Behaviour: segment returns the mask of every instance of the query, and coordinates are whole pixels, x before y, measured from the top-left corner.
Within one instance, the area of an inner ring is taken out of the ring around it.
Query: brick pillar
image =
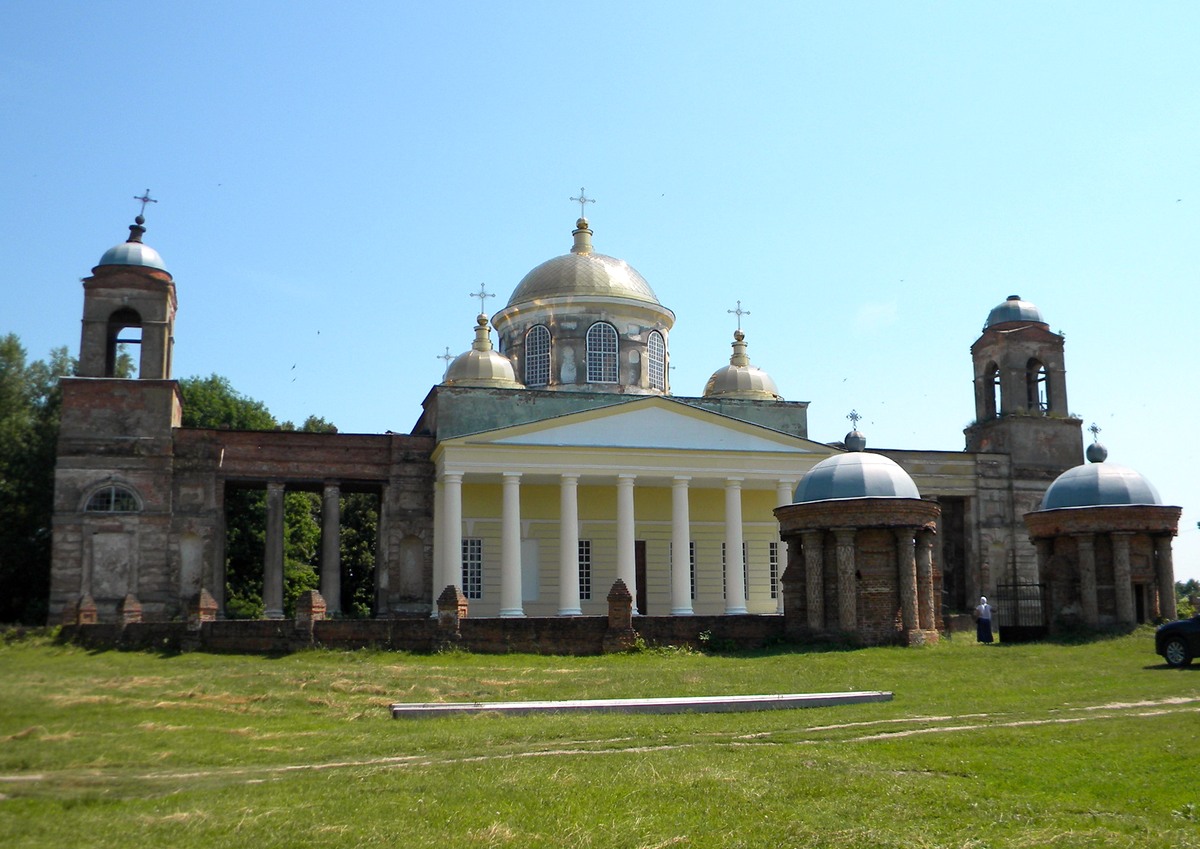
[[[805,576],[805,596],[808,627],[814,632],[820,632],[825,629],[824,606],[824,532],[819,530],[809,530],[802,533]]]
[[[896,561],[901,612],[902,628],[906,634],[919,628],[918,609],[918,597],[914,537],[912,529],[896,529],[894,533],[896,541]]]
[[[1137,623],[1132,584],[1130,550],[1131,532],[1114,532],[1111,534],[1113,558],[1114,588],[1116,600],[1116,616],[1118,625],[1131,627]]]
[[[937,630],[933,567],[933,531],[926,529],[922,529],[917,532],[916,557],[917,588],[918,596],[918,620],[920,629],[927,631]]]
[[[852,528],[834,529],[836,544],[839,628],[848,633],[857,631],[856,547],[856,530]]]
[[[437,623],[434,649],[456,646],[461,640],[461,620],[468,617],[469,601],[456,585],[447,585],[437,599]]]
[[[139,600],[132,594],[127,594],[118,607],[118,615],[121,622],[124,625],[141,622],[143,618],[143,609]]]
[[[218,605],[213,595],[206,589],[202,588],[196,595],[192,596],[187,605],[187,630],[192,631],[199,631],[203,622],[216,621]]]
[[[633,604],[633,597],[623,580],[619,578],[614,582],[607,597],[608,607],[608,628],[603,640],[603,649],[605,653],[628,651],[636,644],[637,635],[632,626]]]
[[[340,486],[331,483],[323,486],[322,513],[320,591],[331,614],[337,616],[341,614],[340,517]]]
[[[1080,581],[1080,597],[1081,613],[1084,625],[1090,628],[1097,628],[1099,624],[1094,535],[1090,533],[1075,534]]]
[[[306,590],[296,599],[296,623],[309,625],[313,622],[326,619],[327,606],[322,594],[315,590]]]
[[[1163,619],[1174,620],[1178,617],[1175,590],[1175,579],[1173,567],[1172,538],[1168,535],[1162,535],[1154,538],[1156,573],[1159,590],[1160,607],[1159,614]]]
[[[267,517],[265,533],[264,578],[263,600],[264,604],[264,619],[283,619],[284,547],[284,484],[271,482],[267,487]]]

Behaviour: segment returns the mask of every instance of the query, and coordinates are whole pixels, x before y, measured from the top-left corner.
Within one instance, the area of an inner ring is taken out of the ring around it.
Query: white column
[[[777,613],[784,614],[784,595],[782,583],[782,576],[787,566],[786,547],[782,544],[779,548],[779,556],[777,560],[778,579],[777,588]],[[795,485],[793,481],[781,478],[776,485],[776,506],[784,506],[793,503],[793,496]]]
[[[577,490],[579,474],[562,474],[560,486],[560,513],[559,616],[581,615],[581,609],[579,575],[579,534]]]
[[[326,484],[323,491],[322,512],[322,530],[321,539],[322,549],[320,583],[320,591],[327,605],[328,617],[341,617],[340,532],[340,487],[335,484]]]
[[[523,617],[524,613],[522,606],[520,516],[520,473],[506,471],[503,476],[501,568],[501,580],[500,617]]]
[[[741,491],[741,478],[727,478],[725,485],[725,540],[726,546],[725,569],[726,599],[726,615],[747,613],[745,585],[745,565],[743,553],[743,537]]]
[[[634,598],[633,611],[634,616],[639,613],[636,602],[637,596],[636,573],[634,500],[634,484],[636,475],[628,474],[619,474],[617,481],[617,577],[622,580]]]
[[[673,478],[672,501],[672,552],[671,575],[671,615],[692,615],[694,611],[691,596],[690,540],[689,476],[677,476]]]
[[[263,600],[264,604],[264,619],[282,619],[284,615],[283,605],[284,583],[284,484],[272,482],[267,484],[267,517],[265,533],[264,572]]]
[[[452,584],[462,590],[462,496],[463,472],[444,472],[442,482],[443,519],[441,523],[444,549],[439,558],[442,564],[441,586],[433,589],[435,612],[437,599],[445,587]]]

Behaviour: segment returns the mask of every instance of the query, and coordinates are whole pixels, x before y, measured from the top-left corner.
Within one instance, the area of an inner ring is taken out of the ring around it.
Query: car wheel
[[[1174,667],[1181,667],[1189,665],[1192,661],[1192,657],[1187,644],[1183,638],[1177,637],[1172,637],[1165,643],[1163,653],[1164,658],[1169,666]]]

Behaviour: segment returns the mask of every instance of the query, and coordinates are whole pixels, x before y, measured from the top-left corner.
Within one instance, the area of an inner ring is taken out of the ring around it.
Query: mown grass
[[[423,846],[742,847],[1101,847],[1200,846],[1200,670],[1168,670],[1153,653],[1151,632],[1075,645],[979,646],[961,637],[930,648],[714,656],[656,652],[605,658],[313,652],[277,658],[194,654],[92,653],[36,638],[0,643],[0,845],[22,846]],[[892,690],[891,703],[763,713],[656,716],[474,716],[392,721],[390,702],[615,697],[862,690]]]

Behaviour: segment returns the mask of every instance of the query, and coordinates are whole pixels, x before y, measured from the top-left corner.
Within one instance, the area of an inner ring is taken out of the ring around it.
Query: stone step
[[[667,714],[680,713],[716,713],[808,708],[890,701],[894,693],[886,691],[859,691],[839,693],[782,694],[579,700],[547,701],[428,703],[396,703],[391,705],[392,718],[419,718],[447,715],[490,712],[510,715],[583,712]]]

